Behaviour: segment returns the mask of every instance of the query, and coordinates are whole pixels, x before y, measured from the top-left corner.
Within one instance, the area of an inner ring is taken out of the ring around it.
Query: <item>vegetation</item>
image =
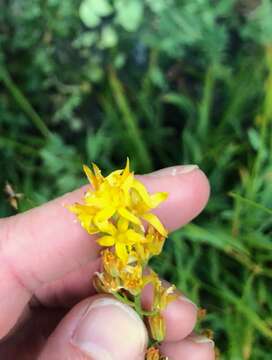
[[[79,186],[82,178],[81,164],[96,161],[106,172],[123,165],[127,154],[132,161],[132,167],[141,172],[175,164],[196,163],[208,174],[212,188],[212,195],[207,210],[193,223],[173,234],[162,257],[155,264],[162,275],[174,282],[195,301],[208,309],[208,314],[201,326],[212,328],[223,359],[270,359],[272,334],[272,298],[271,294],[272,262],[272,59],[272,5],[270,0],[221,0],[155,0],[47,0],[3,0],[0,16],[0,136],[1,166],[0,189],[9,181],[16,191],[25,195],[19,202],[20,212]],[[14,213],[1,190],[0,213],[2,217]]]

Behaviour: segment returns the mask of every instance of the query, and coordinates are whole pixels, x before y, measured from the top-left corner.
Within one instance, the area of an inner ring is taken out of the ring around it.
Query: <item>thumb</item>
[[[110,297],[95,296],[79,303],[68,313],[48,339],[48,341],[38,360],[55,359],[114,360],[143,360],[147,342],[147,334],[144,324],[138,315],[128,306]]]

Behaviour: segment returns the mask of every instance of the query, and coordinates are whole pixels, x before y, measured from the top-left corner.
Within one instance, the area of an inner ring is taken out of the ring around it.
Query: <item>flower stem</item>
[[[131,109],[127,99],[125,91],[121,82],[118,78],[116,73],[113,68],[109,68],[109,81],[113,96],[122,116],[121,119],[122,119],[127,131],[127,135],[130,141],[138,155],[138,159],[139,159],[145,171],[150,171],[152,168],[152,159],[150,155],[149,150],[143,138],[142,133],[137,120],[134,114]]]
[[[143,313],[141,303],[141,295],[139,294],[140,295],[136,295],[134,299],[134,304],[135,310],[142,319],[143,317]]]
[[[46,138],[50,136],[50,132],[48,128],[45,123],[40,116],[32,106],[28,100],[17,85],[15,83],[12,79],[6,67],[5,68],[3,64],[0,64],[0,81],[2,81],[8,90],[14,98],[20,107],[26,114],[44,137]]]
[[[115,298],[123,303],[133,307],[135,306],[135,303],[131,301],[126,297],[121,295],[117,292],[113,293],[113,294]]]

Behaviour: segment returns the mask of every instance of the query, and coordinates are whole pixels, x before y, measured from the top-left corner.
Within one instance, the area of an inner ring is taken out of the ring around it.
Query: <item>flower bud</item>
[[[159,342],[163,341],[165,337],[166,329],[166,327],[164,319],[160,312],[158,314],[148,317],[148,320],[150,328],[151,335],[153,339]]]
[[[146,360],[160,360],[160,354],[158,349],[154,347],[151,347],[147,350],[146,355]]]

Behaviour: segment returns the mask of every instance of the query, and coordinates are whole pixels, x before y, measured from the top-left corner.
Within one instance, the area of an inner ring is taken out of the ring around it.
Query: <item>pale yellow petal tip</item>
[[[166,238],[168,237],[168,233],[167,228],[166,230],[163,226],[161,230],[162,231],[159,231],[162,236]]]
[[[84,164],[83,166],[83,170],[88,179],[88,180],[93,187],[95,188],[96,186],[96,180],[95,176],[92,171],[88,166]]]
[[[160,223],[161,224],[156,224],[155,229],[156,227],[156,229],[160,234],[161,235],[165,238],[168,236],[168,232],[164,226]]]
[[[128,175],[133,173],[130,171],[130,161],[128,157],[127,158],[125,168],[120,171],[122,171],[123,177],[125,177],[130,176]]]
[[[85,164],[82,165],[83,170],[85,173],[91,171],[91,169],[89,168],[90,167]]]
[[[101,175],[101,171],[99,167],[93,162],[92,161],[92,166],[94,171],[97,176],[98,174]]]
[[[84,163],[82,167],[85,174],[88,178],[90,182],[89,176],[90,177],[94,176],[92,170],[86,165]]]
[[[129,171],[130,165],[130,161],[128,156],[126,159],[126,164],[125,168],[128,168]]]
[[[167,231],[163,225],[160,220],[155,214],[151,213],[147,213],[147,214],[142,215],[142,218],[155,228],[163,237],[166,237],[167,235]]]

